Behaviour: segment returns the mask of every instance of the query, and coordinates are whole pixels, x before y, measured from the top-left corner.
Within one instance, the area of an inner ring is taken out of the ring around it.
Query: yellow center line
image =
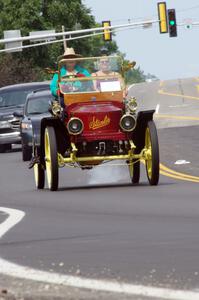
[[[192,182],[199,183],[199,177],[190,175],[188,174],[178,172],[168,168],[169,167],[164,166],[161,162],[160,164],[160,174],[166,176],[166,177],[170,177],[172,178],[181,180],[186,181]],[[145,166],[145,161],[141,160],[141,161]]]
[[[199,182],[199,178],[198,176],[194,176],[187,174],[175,171],[169,168],[162,164],[160,164],[160,169],[170,174],[170,175],[172,174],[180,177],[184,179],[185,178],[189,179],[196,180]]]
[[[199,183],[199,177],[190,175],[172,170],[160,163],[160,174],[161,174],[165,176],[180,180],[192,182]],[[199,117],[180,116],[170,115],[157,114],[155,117],[158,118],[166,118],[184,120],[199,120]],[[196,97],[185,95],[173,93],[168,93],[166,92],[162,89],[160,89],[158,92],[159,94],[171,96],[176,97],[186,98],[190,99],[199,100],[199,97]],[[163,87],[164,81],[160,81],[160,86],[161,88]],[[199,82],[199,77],[198,77],[194,79],[197,79],[195,80]],[[198,91],[199,93],[199,85],[196,86]]]
[[[191,120],[195,121],[193,120],[198,121],[199,119],[199,117],[183,116],[168,115],[166,114],[157,114],[153,117],[157,119],[160,118],[176,119],[181,120]]]
[[[184,177],[179,176],[169,173],[166,172],[162,170],[160,170],[160,174],[161,174],[167,177],[171,177],[172,178],[181,180],[186,181],[192,182],[199,183],[199,179],[197,180],[192,179]]]
[[[162,90],[159,90],[158,93],[162,95],[173,96],[174,97],[178,97],[190,99],[195,100],[199,100],[199,97],[192,96],[179,94],[173,93],[169,93]]]

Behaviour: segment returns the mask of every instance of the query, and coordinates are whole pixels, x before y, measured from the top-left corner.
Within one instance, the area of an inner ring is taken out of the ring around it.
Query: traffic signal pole
[[[33,44],[26,45],[19,47],[5,49],[1,49],[0,52],[7,52],[16,50],[16,51],[24,48],[28,48],[51,44],[60,42],[64,43],[65,50],[67,46],[66,41],[75,40],[86,38],[98,35],[103,35],[104,40],[110,41],[112,36],[110,35],[114,32],[124,29],[148,26],[159,22],[160,33],[165,33],[169,32],[170,37],[177,37],[177,29],[176,18],[174,9],[167,10],[166,6],[166,2],[160,2],[156,5],[158,5],[158,19],[154,19],[140,22],[128,22],[127,24],[117,25],[111,26],[111,21],[103,21],[102,27],[98,27],[86,29],[67,31],[65,32],[63,28],[62,31],[63,32],[43,34],[31,36],[19,37],[3,39],[0,39],[0,44],[2,44],[27,41],[32,42],[37,41],[35,40],[40,40],[41,42]],[[62,39],[50,40],[52,38],[60,38]],[[198,25],[197,21],[194,25]]]
[[[64,32],[54,33],[36,36],[33,37],[29,36],[22,37],[18,38],[0,39],[0,44],[12,42],[27,41],[33,41],[37,39],[45,39],[43,40],[53,37],[57,37],[70,36],[79,34],[79,35],[87,33],[90,34],[97,32],[103,32],[105,28],[105,27],[96,27],[94,28],[87,29],[68,31]],[[149,23],[149,21],[145,21],[141,22],[129,23],[120,25],[106,26],[106,31],[107,30],[112,30],[110,31],[116,30],[122,28],[128,28],[140,26]],[[150,21],[151,24],[160,22],[156,19]]]

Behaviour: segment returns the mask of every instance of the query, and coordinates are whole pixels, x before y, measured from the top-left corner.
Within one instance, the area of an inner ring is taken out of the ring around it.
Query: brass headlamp
[[[58,101],[53,101],[51,105],[51,110],[53,115],[60,117],[62,113],[63,109]]]

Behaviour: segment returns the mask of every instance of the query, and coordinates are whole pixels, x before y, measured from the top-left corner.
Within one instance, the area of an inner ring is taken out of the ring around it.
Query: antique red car
[[[81,168],[82,170],[92,168],[105,162],[119,160],[128,165],[130,177],[132,183],[138,183],[140,178],[140,160],[145,164],[148,180],[151,185],[157,185],[159,180],[159,150],[157,133],[153,118],[154,110],[141,111],[137,112],[137,106],[136,99],[126,97],[126,89],[123,78],[125,70],[129,68],[124,67],[123,60],[118,56],[105,56],[108,60],[109,68],[105,74],[99,71],[99,65],[102,57],[94,57],[73,59],[89,72],[90,76],[62,76],[61,68],[66,64],[66,59],[60,59],[58,66],[58,75],[59,97],[52,102],[50,109],[52,116],[41,119],[36,123],[35,119],[32,125],[33,129],[33,155],[32,166],[34,166],[34,171],[36,186],[39,189],[44,188],[45,176],[46,171],[48,185],[49,189],[53,191],[58,190],[59,176],[59,168],[67,165]]]

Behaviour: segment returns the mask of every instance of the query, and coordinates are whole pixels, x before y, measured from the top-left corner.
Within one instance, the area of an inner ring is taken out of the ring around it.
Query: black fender
[[[61,119],[51,116],[49,117],[45,117],[39,120],[32,122],[33,134],[33,148],[36,148],[37,148],[37,154],[38,156],[39,154],[41,163],[44,163],[45,152],[44,149],[44,142],[45,128],[48,126],[54,127],[56,136],[57,144],[57,148],[58,152],[62,154],[66,151],[68,145],[69,139],[66,137],[68,137],[68,133],[66,127]],[[34,149],[33,149],[33,153],[34,153]]]
[[[145,144],[145,133],[147,125],[149,121],[153,120],[153,115],[155,112],[155,110],[145,110],[147,111],[142,111],[138,112],[137,117],[137,122],[135,130],[133,132],[133,140],[136,146],[136,150],[135,153],[140,153],[143,148],[144,148]]]

